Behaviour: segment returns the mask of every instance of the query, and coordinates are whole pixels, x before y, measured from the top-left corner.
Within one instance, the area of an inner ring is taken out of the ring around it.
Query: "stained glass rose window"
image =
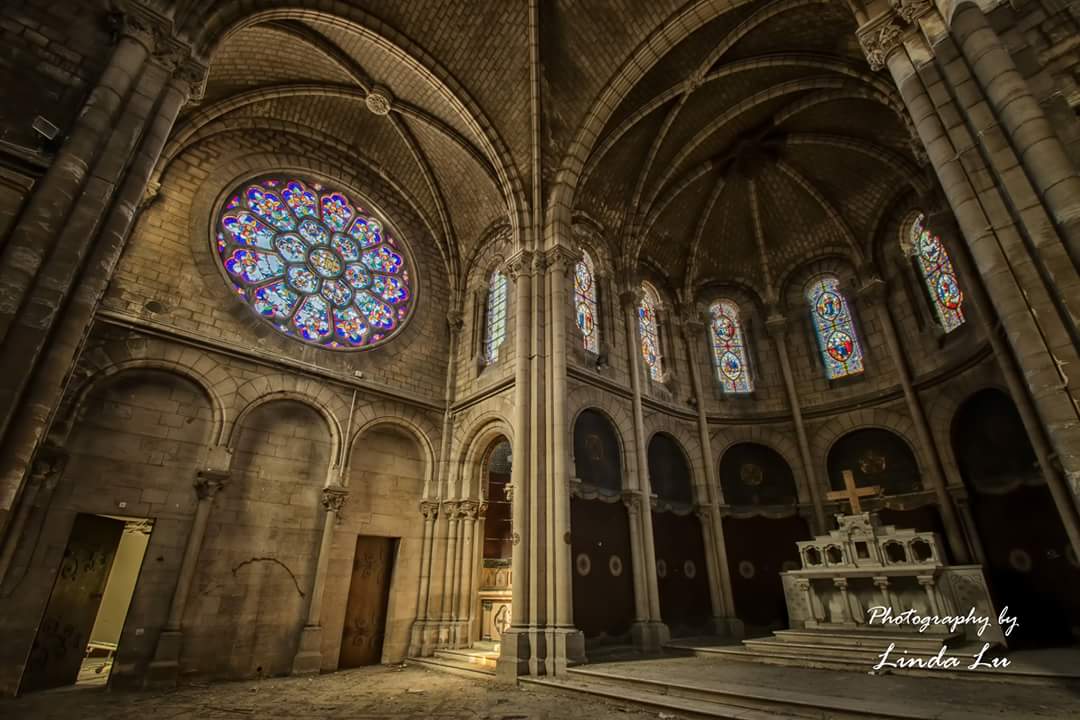
[[[286,335],[316,346],[334,350],[364,349],[378,345],[392,337],[408,320],[416,298],[407,251],[376,214],[341,191],[312,181],[295,178],[266,178],[246,183],[230,195],[217,217],[214,230],[215,248],[224,273],[237,295],[257,314]]]

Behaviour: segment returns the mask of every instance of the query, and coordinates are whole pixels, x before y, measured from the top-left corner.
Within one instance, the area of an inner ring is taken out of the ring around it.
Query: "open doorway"
[[[146,550],[153,521],[148,519],[85,514],[78,514],[75,519],[46,608],[37,632],[21,681],[20,693],[74,685],[101,686],[107,684],[125,620]]]
[[[501,640],[502,634],[510,625],[512,591],[511,584],[512,542],[512,512],[511,501],[506,495],[511,478],[512,456],[510,443],[505,439],[500,439],[488,452],[482,488],[487,508],[482,520],[483,536],[482,563],[478,591],[480,607],[480,624],[474,631],[473,640],[492,644],[493,649]]]

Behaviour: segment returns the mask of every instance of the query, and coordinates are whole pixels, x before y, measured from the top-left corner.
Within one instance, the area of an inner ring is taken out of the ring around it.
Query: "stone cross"
[[[842,475],[844,482],[844,490],[834,491],[828,492],[826,496],[827,500],[843,500],[850,503],[852,514],[857,514],[861,512],[860,497],[874,497],[882,494],[882,489],[880,486],[856,487],[853,475],[850,470],[843,470]]]

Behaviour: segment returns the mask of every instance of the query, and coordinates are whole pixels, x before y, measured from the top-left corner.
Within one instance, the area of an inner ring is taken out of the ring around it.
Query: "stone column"
[[[448,501],[443,503],[442,514],[447,517],[447,537],[446,560],[444,567],[443,590],[443,601],[441,613],[438,644],[443,645],[448,644],[450,640],[450,626],[453,621],[454,603],[453,591],[455,571],[458,559],[458,542],[460,519],[460,501]]]
[[[961,279],[966,304],[978,321],[989,342],[1009,393],[1014,402],[1074,551],[1080,558],[1080,522],[1075,501],[1058,467],[1052,460],[1054,453],[1048,442],[1032,400],[1018,370],[1013,353],[1006,340],[1002,337],[1003,329],[995,320],[992,306],[984,291],[982,282],[971,262],[965,248],[954,246],[955,251],[949,254]],[[926,214],[931,227],[952,229],[953,225],[951,216]],[[970,515],[970,508],[960,508],[969,515],[964,518],[971,528],[974,538],[978,540],[976,529]],[[976,544],[975,549],[979,562],[984,564],[980,546]]]
[[[0,345],[0,362],[8,379],[0,394],[0,526],[3,522],[3,511],[16,496],[37,445],[45,435],[91,321],[124,246],[149,178],[180,110],[201,78],[199,67],[189,63],[179,67],[160,93],[155,111],[146,118],[149,99],[144,96],[125,111],[124,136],[113,137],[113,145],[138,147],[107,213],[102,203],[71,209],[65,195],[78,196],[80,179],[85,176],[99,144],[106,145],[106,131],[116,120],[117,107],[107,111],[131,85],[128,66],[147,51],[141,43],[123,38],[76,128],[22,215],[22,230],[15,229],[3,252],[18,252],[17,246],[28,243],[35,249],[24,257],[30,266],[12,265],[22,276],[9,278],[17,287],[8,287],[13,304],[19,297],[25,309],[5,320],[7,337]],[[176,54],[171,50],[155,58],[148,72],[164,80],[176,65]],[[53,262],[43,269],[40,265],[50,238],[63,230],[64,253],[57,246]],[[82,222],[63,225],[68,210],[82,218]],[[151,89],[158,81],[151,78],[140,82]],[[27,315],[32,311],[44,317]],[[63,305],[63,313],[54,312]]]
[[[640,301],[636,289],[621,293],[620,299],[623,310],[631,377],[635,451],[637,471],[637,486],[644,506],[640,514],[641,549],[641,562],[648,602],[649,628],[643,639],[642,648],[648,651],[658,650],[670,637],[670,632],[661,619],[651,506],[652,497],[648,471],[648,464],[642,405],[642,389],[641,385],[642,361],[638,339],[637,308]]]
[[[339,513],[349,493],[345,488],[338,486],[324,487],[322,494],[322,504],[325,510],[324,523],[317,555],[316,572],[313,580],[306,624],[302,630],[292,669],[293,675],[319,673],[322,663],[321,611],[327,571],[333,540],[333,535]]]
[[[929,2],[901,15],[890,9],[869,19],[859,28],[858,37],[873,69],[887,67],[912,118],[1005,332],[1074,499],[1080,495],[1080,378],[1080,358],[1076,341],[1077,272],[1054,225],[1040,226],[1039,218],[1050,218],[1045,199],[1034,193],[1025,173],[1016,171],[1015,158],[1036,147],[1008,133],[1008,124],[998,120],[966,62],[955,62],[957,50],[943,19]],[[944,72],[935,53],[945,50]],[[1046,145],[1035,154],[1042,158]]]
[[[408,654],[412,657],[429,655],[431,651],[431,640],[428,627],[431,620],[430,611],[431,574],[435,535],[434,528],[438,513],[439,503],[432,501],[421,501],[419,508],[424,520],[421,550],[421,566],[419,582],[417,613],[411,632]]]
[[[214,497],[230,476],[231,450],[224,447],[215,447],[210,452],[211,462],[207,468],[199,472],[194,484],[198,499],[194,516],[181,563],[167,621],[158,638],[154,656],[147,671],[146,682],[147,687],[175,687],[179,672],[179,662],[183,636],[182,620],[199,560]]]
[[[705,324],[695,318],[687,318],[681,323],[682,333],[688,356],[693,394],[695,400],[699,440],[705,477],[702,487],[704,494],[698,500],[697,514],[701,522],[706,550],[706,562],[709,573],[710,594],[713,616],[713,633],[742,636],[742,623],[735,617],[733,596],[721,516],[718,510],[719,505],[718,478],[712,451],[699,360],[701,347],[697,340],[704,336]]]
[[[951,494],[956,507],[962,528],[972,549],[973,562],[986,566],[986,557],[971,510],[967,490],[963,487],[957,487],[952,490]]]
[[[9,525],[0,553],[0,588],[2,588],[20,543],[30,515],[41,490],[45,489],[44,504],[46,508],[53,489],[66,464],[68,457],[66,452],[57,448],[43,448],[38,454],[24,490],[20,498],[17,510],[12,521]]]
[[[473,595],[472,583],[473,579],[473,568],[475,564],[475,548],[474,544],[476,524],[480,503],[473,501],[462,502],[462,541],[460,547],[461,565],[456,617],[455,644],[458,648],[468,646],[470,637],[469,631],[471,615],[471,602]]]
[[[505,680],[528,672],[530,653],[528,633],[529,604],[529,516],[526,501],[529,496],[530,470],[532,465],[530,404],[531,368],[529,353],[531,332],[533,253],[523,249],[508,262],[509,274],[515,285],[514,311],[515,329],[515,365],[513,447],[513,461],[507,495],[512,504],[512,585],[511,626],[502,635],[497,675]]]
[[[767,329],[774,343],[781,368],[798,446],[810,497],[814,512],[812,534],[824,533],[828,527],[814,462],[810,450],[787,346],[787,319],[778,313],[770,316],[766,322]]]
[[[911,374],[898,332],[887,304],[885,285],[881,279],[875,277],[867,280],[860,289],[860,294],[867,298],[876,311],[890,356],[900,381],[908,411],[913,423],[917,438],[927,462],[927,475],[937,500],[948,542],[956,563],[963,564],[970,562],[971,553],[947,489],[947,482],[942,469],[939,454],[926,420],[920,399],[912,384]]]
[[[644,551],[641,535],[640,515],[642,511],[641,494],[636,491],[623,491],[622,500],[627,509],[630,534],[631,567],[633,574],[634,600],[634,619],[633,632],[635,645],[642,646],[647,644],[649,635],[648,624],[649,613],[648,604],[648,593],[644,577],[643,558]]]

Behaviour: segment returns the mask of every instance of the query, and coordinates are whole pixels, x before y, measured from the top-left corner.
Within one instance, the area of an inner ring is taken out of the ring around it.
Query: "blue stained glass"
[[[507,278],[502,272],[496,271],[491,276],[489,280],[484,345],[485,360],[490,364],[495,362],[498,358],[499,349],[506,337],[507,305]]]
[[[394,241],[384,234],[381,222],[353,204],[346,194],[300,180],[271,178],[249,183],[231,195],[220,213],[212,244],[236,294],[283,333],[329,349],[353,349],[377,345],[393,336],[412,311],[414,296],[405,254],[394,247]]]
[[[659,298],[654,288],[648,283],[643,283],[641,302],[638,309],[639,329],[642,356],[648,369],[650,377],[654,380],[660,381],[663,375],[657,316],[657,310],[659,303]]]
[[[594,267],[593,262],[588,253],[583,251],[582,259],[575,264],[574,292],[575,312],[577,325],[582,334],[582,340],[585,350],[595,353],[599,353],[599,329],[597,323],[597,300]]]
[[[754,389],[749,373],[749,365],[739,315],[739,306],[730,300],[723,299],[713,303],[709,310],[710,318],[710,342],[718,380],[725,393],[749,393]]]
[[[816,279],[807,287],[806,296],[810,306],[822,359],[829,379],[837,379],[861,373],[863,369],[863,356],[847,303],[840,289],[838,279],[827,274]]]
[[[910,242],[933,303],[938,318],[946,333],[951,332],[964,324],[965,318],[962,307],[963,295],[947,251],[938,236],[931,233],[925,224],[925,216],[920,213],[913,222],[910,232]]]

